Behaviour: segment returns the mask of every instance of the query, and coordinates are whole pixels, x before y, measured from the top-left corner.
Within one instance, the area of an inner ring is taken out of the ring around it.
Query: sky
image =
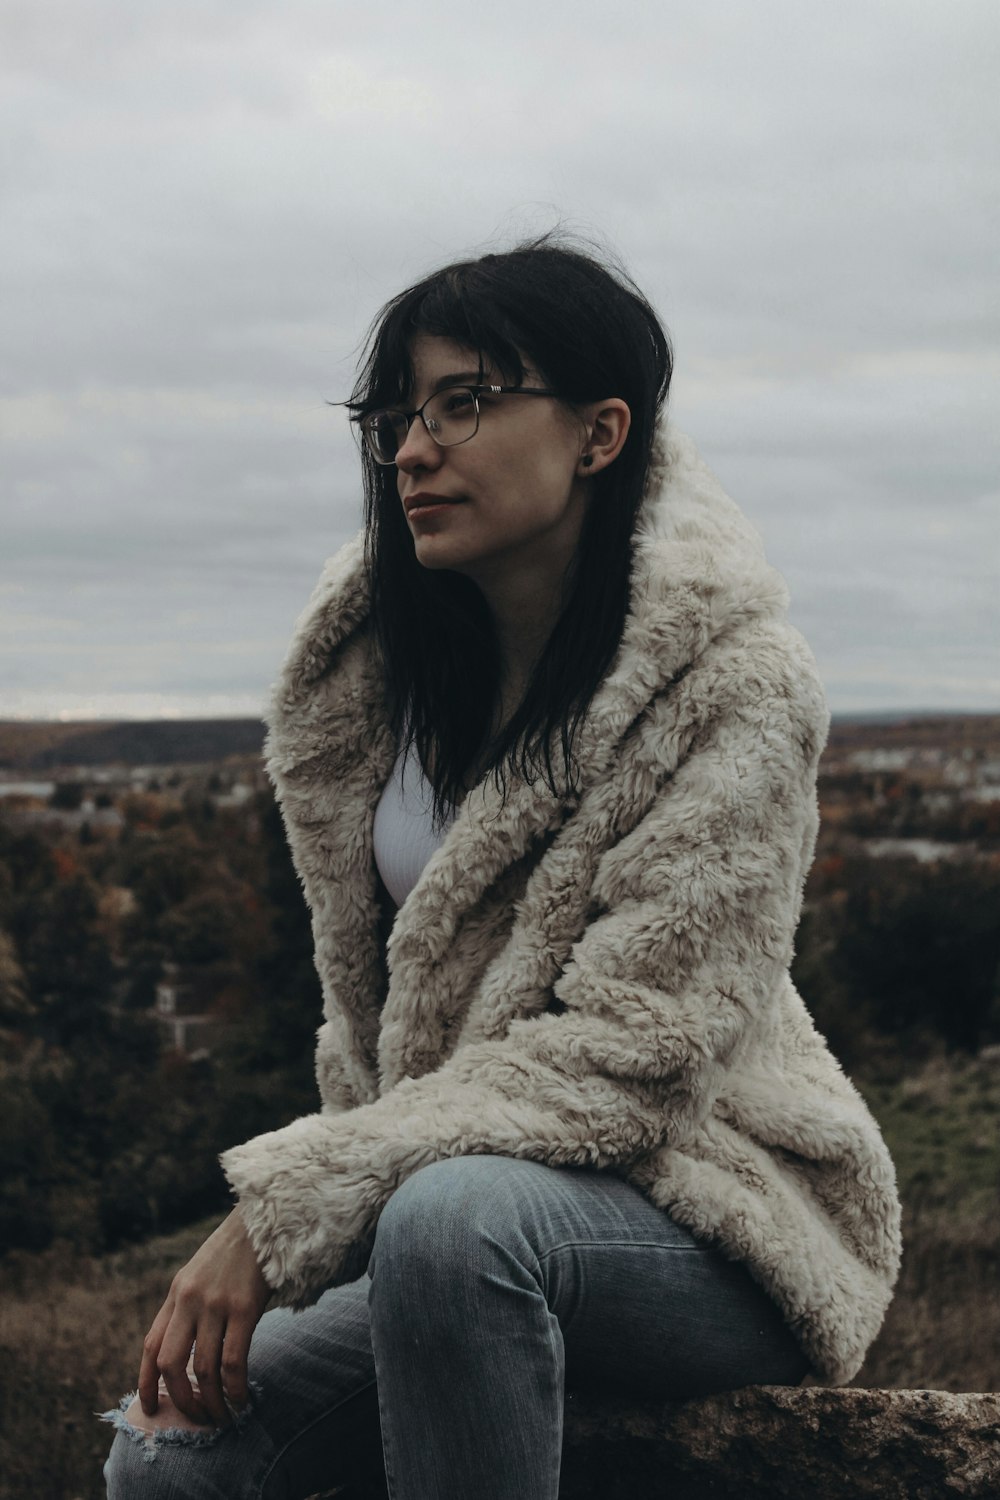
[[[775,0],[466,3],[316,0],[3,0],[0,36],[0,719],[259,714],[321,565],[361,524],[358,452],[342,409],[367,327],[386,298],[441,264],[559,226],[617,252],[671,329],[676,361],[670,411],[753,522],[792,591],[792,618],[813,646],[834,712],[1000,709],[1000,524],[997,272],[1000,14],[993,0],[838,0],[836,7]]]

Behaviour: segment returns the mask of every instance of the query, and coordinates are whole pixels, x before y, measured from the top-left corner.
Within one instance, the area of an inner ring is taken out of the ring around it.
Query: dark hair
[[[669,339],[650,305],[623,268],[603,266],[591,253],[546,236],[513,249],[446,266],[392,299],[374,322],[349,406],[354,421],[375,408],[399,406],[412,388],[411,342],[420,334],[444,336],[479,353],[480,365],[496,368],[505,383],[521,384],[527,364],[571,406],[615,396],[628,402],[632,425],[618,458],[589,481],[594,487],[556,625],[531,677],[521,707],[486,751],[486,770],[505,794],[507,773],[546,781],[555,793],[573,784],[572,744],[577,728],[618,647],[628,607],[633,530],[643,493],[657,419],[667,394],[673,364]],[[479,588],[462,574],[420,567],[398,497],[395,468],[378,466],[363,446],[367,564],[371,573],[373,625],[385,669],[390,717],[397,739],[416,746],[433,788],[437,819],[461,798],[467,774],[483,756],[499,687],[500,659],[491,616]],[[553,763],[553,746],[560,746],[560,778]]]

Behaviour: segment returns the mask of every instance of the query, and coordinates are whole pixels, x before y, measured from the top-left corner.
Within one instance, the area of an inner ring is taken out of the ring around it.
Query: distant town
[[[139,797],[151,823],[182,809],[196,793],[222,812],[245,808],[267,785],[262,763],[264,728],[256,719],[83,724],[0,722],[0,802],[9,825],[100,838],[118,833]],[[835,719],[820,768],[821,842],[859,842],[870,857],[906,855],[921,861],[1000,855],[1000,714]]]

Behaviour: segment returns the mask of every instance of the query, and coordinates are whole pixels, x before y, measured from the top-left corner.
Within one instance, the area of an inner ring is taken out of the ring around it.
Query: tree
[[[113,969],[107,945],[99,930],[97,891],[87,875],[77,875],[36,894],[20,913],[19,949],[24,970],[45,1038],[62,1046],[100,1031],[106,1027],[106,1008],[113,981]]]
[[[37,1008],[29,996],[26,976],[20,963],[14,941],[10,934],[0,928],[0,1028],[18,1029],[37,1015]]]
[[[977,861],[921,865],[911,860],[854,862],[835,959],[836,972],[846,993],[860,996],[878,1029],[896,1035],[934,1032],[950,1046],[971,1049],[987,1038],[1000,956],[1000,873]]]
[[[57,783],[49,799],[49,805],[57,810],[76,811],[81,807],[85,793],[85,788],[82,782],[68,781]]]

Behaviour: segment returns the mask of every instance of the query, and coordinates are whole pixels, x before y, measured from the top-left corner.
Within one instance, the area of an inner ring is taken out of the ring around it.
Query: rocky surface
[[[941,1500],[960,1497],[1000,1497],[1000,1394],[954,1393],[935,1391],[754,1387],[677,1405],[646,1404],[577,1395],[568,1400],[563,1482],[559,1495],[568,1500],[747,1500]]]

